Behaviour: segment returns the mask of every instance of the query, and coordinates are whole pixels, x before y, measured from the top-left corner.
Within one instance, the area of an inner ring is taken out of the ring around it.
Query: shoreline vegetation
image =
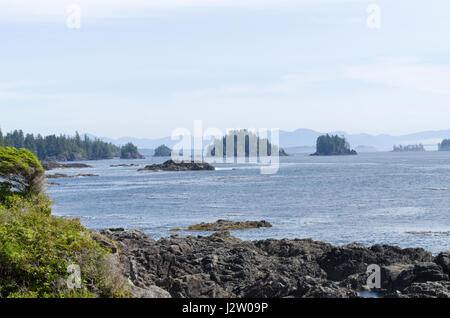
[[[0,129],[0,147],[12,147],[18,149],[27,149],[33,153],[40,161],[48,162],[81,161],[111,159],[118,157],[125,159],[145,159],[138,151],[137,147],[130,143],[120,147],[110,143],[104,142],[99,139],[92,139],[85,135],[82,138],[77,131],[74,137],[63,135],[58,136],[52,135],[43,137],[42,135],[26,134],[21,130],[15,130],[9,133],[7,133],[4,137]]]

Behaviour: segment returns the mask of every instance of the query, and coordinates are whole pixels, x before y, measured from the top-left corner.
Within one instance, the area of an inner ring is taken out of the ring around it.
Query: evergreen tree
[[[38,157],[39,160],[54,160],[63,161],[86,160],[109,159],[120,155],[120,148],[110,143],[106,143],[98,139],[92,140],[86,135],[82,139],[77,131],[75,137],[51,135],[44,137],[39,134],[36,137],[32,134],[28,134],[24,137],[24,132],[20,130],[16,130],[4,136],[0,133],[0,146],[10,146],[19,149],[25,148],[29,150]]]

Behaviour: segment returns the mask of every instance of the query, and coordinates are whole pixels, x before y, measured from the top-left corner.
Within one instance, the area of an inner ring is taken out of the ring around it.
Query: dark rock
[[[400,280],[399,277],[402,273],[408,273],[414,268],[414,264],[392,264],[394,265],[383,266],[381,269],[381,273],[382,281],[381,285],[384,289],[391,290],[399,290],[404,288],[406,286],[402,282],[405,277],[405,274]],[[407,281],[410,285],[412,279]]]
[[[172,160],[168,160],[162,164],[157,164],[149,165],[137,171],[178,171],[199,170],[216,170],[213,166],[207,163],[202,162],[186,161],[176,162]]]
[[[190,226],[185,230],[190,231],[221,231],[230,230],[249,229],[267,227],[273,227],[270,223],[264,220],[260,221],[250,221],[240,222],[225,220],[219,220],[213,223],[201,223],[196,225]]]
[[[92,168],[92,166],[86,164],[78,163],[71,163],[63,164],[53,161],[43,161],[45,162],[41,162],[41,164],[45,171],[46,170],[63,169],[76,168]]]
[[[70,175],[63,174],[59,173],[56,173],[52,175],[46,175],[46,178],[50,179],[67,178],[87,177],[97,177],[100,175],[92,174],[79,174],[70,176]]]
[[[335,247],[331,250],[319,260],[320,265],[327,273],[329,279],[336,281],[343,280],[352,274],[365,273],[367,268],[371,264],[376,264],[380,266],[385,265],[389,265],[397,263],[404,264],[408,264],[416,262],[432,261],[432,254],[420,248],[416,249],[403,249],[396,247],[375,245],[369,248],[359,244],[350,244],[339,247]]]
[[[145,290],[156,286],[165,290],[173,297],[232,297],[249,298],[314,297],[339,298],[360,297],[359,293],[367,277],[366,270],[368,264],[380,264],[385,276],[384,280],[393,286],[402,285],[401,292],[385,287],[381,294],[387,297],[443,297],[448,293],[449,279],[438,264],[429,262],[432,258],[431,254],[421,249],[401,249],[397,247],[375,245],[369,248],[356,244],[335,247],[329,244],[305,239],[263,240],[251,242],[241,240],[231,236],[229,232],[217,232],[210,236],[172,236],[155,241],[138,230],[126,231],[120,228],[91,232],[92,237],[105,247],[111,250],[119,260],[122,272],[135,286]]]
[[[447,281],[449,277],[445,274],[440,266],[432,262],[421,262],[416,264],[411,264],[395,265],[384,267],[382,272],[384,277],[384,287],[390,290],[402,290],[414,283],[418,283],[438,281]]]
[[[140,165],[138,164],[119,164],[115,165],[110,165],[110,167],[136,167]]]
[[[444,272],[445,273],[449,275],[450,275],[450,251],[440,253],[435,259],[434,262],[440,266],[441,266]]]
[[[318,279],[307,276],[301,278],[298,283],[298,296],[305,298],[361,298],[357,292],[340,286],[336,283],[322,279]]]
[[[283,148],[280,148],[279,152],[279,156],[281,157],[284,156],[289,156],[289,154],[287,154]]]
[[[387,298],[450,298],[450,282],[446,281],[442,281],[438,282],[432,282],[418,283],[414,283],[407,287],[402,291],[395,291],[384,296]]]

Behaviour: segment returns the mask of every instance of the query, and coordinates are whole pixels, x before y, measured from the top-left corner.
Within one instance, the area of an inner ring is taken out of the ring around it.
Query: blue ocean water
[[[356,156],[314,157],[299,155],[281,158],[280,170],[275,175],[262,175],[258,166],[233,164],[218,165],[218,171],[161,172],[137,172],[138,167],[109,167],[114,164],[127,163],[147,164],[164,161],[168,158],[150,158],[143,160],[109,160],[84,162],[94,167],[87,169],[69,169],[62,171],[67,174],[93,173],[101,176],[51,180],[61,185],[48,185],[48,193],[54,202],[53,211],[57,216],[78,217],[85,226],[92,229],[115,227],[141,230],[155,239],[171,235],[170,228],[182,228],[202,222],[213,222],[219,219],[242,220],[266,220],[272,223],[272,228],[233,231],[234,236],[247,240],[274,238],[310,238],[340,245],[357,241],[366,245],[381,244],[397,245],[403,247],[422,247],[434,253],[450,249],[450,236],[445,234],[417,235],[404,233],[410,231],[450,232],[450,152],[425,152],[421,153],[363,153]],[[204,232],[176,232],[180,235],[210,235]]]

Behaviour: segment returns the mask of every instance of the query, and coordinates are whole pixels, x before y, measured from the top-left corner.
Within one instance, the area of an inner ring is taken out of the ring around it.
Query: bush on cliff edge
[[[112,260],[108,251],[103,248],[90,237],[88,230],[83,227],[77,219],[68,219],[52,216],[50,207],[51,202],[46,195],[27,186],[19,187],[5,186],[9,180],[19,180],[20,174],[9,174],[7,180],[4,174],[0,176],[3,186],[0,192],[0,297],[121,297],[128,296],[127,283]],[[24,154],[16,150],[8,152],[8,167],[13,171],[22,171],[28,169],[20,158],[14,157]],[[72,264],[79,265],[81,276],[81,287],[71,289],[67,283],[70,274],[67,269]],[[26,165],[31,166],[39,164],[34,156],[28,157]],[[0,166],[6,167],[5,162],[0,162]],[[19,166],[14,166],[15,161]]]

